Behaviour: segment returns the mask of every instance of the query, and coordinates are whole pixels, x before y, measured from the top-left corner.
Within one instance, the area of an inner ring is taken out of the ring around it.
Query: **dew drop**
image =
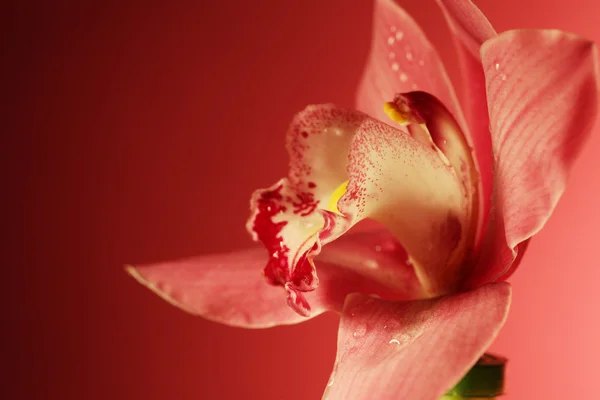
[[[394,44],[395,40],[396,39],[392,36],[390,36],[387,40],[388,45],[390,45],[390,46]]]
[[[368,268],[373,269],[377,269],[379,266],[378,262],[374,260],[366,260],[365,262],[365,266]]]
[[[497,63],[495,65],[495,70],[498,71],[500,67],[500,65],[501,64]]]
[[[395,35],[395,39],[399,41],[403,39],[404,33],[401,31],[397,31]]]
[[[400,341],[396,339],[391,339],[389,342],[389,344],[400,344]]]
[[[413,61],[414,57],[412,53],[413,52],[407,51],[406,54],[406,59],[409,61]]]
[[[397,71],[399,70],[399,66],[398,63],[394,62],[392,65],[392,69],[393,71]]]
[[[403,82],[407,82],[408,78],[406,74],[405,73],[401,73],[399,76],[400,81]]]
[[[501,75],[501,79],[504,81],[508,80],[507,79],[507,75],[503,73]]]
[[[353,335],[355,338],[359,338],[364,336],[366,332],[366,326],[364,325],[359,325],[354,332]]]

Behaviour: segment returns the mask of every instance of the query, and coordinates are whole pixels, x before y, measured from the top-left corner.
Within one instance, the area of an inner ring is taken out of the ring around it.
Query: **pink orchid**
[[[248,232],[267,248],[249,250],[127,269],[136,279],[176,306],[208,319],[238,327],[259,328],[302,322],[327,310],[341,313],[336,362],[325,395],[329,399],[438,399],[469,370],[493,341],[507,317],[512,289],[505,281],[519,264],[530,238],[545,225],[565,187],[568,172],[592,128],[598,104],[598,68],[595,44],[574,35],[554,30],[513,30],[498,35],[484,16],[469,0],[438,0],[456,42],[465,88],[461,109],[440,58],[416,23],[392,0],[377,0],[371,53],[357,95],[357,112],[330,105],[311,105],[295,116],[286,136],[291,168],[286,178],[252,195]]]

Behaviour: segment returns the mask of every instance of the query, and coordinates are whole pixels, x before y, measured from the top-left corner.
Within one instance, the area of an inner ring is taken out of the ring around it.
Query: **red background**
[[[282,136],[293,114],[309,103],[333,102],[350,107],[370,43],[371,1],[304,0],[292,1],[147,2],[120,1],[100,5],[90,2],[15,2],[4,11],[3,110],[6,114],[2,137],[6,236],[3,248],[3,301],[2,397],[8,399],[230,399],[319,399],[334,362],[337,316],[327,315],[297,326],[255,331],[230,328],[189,316],[150,293],[123,272],[122,263],[143,263],[250,246],[244,227],[250,191],[270,184],[287,171]],[[493,348],[510,358],[507,399],[591,398],[596,396],[600,330],[596,226],[600,225],[598,177],[600,129],[590,142],[573,173],[570,186],[547,228],[533,241],[528,255],[513,279],[514,299],[510,319]],[[499,31],[519,27],[552,27],[573,31],[600,41],[595,0],[482,0],[477,2]],[[451,46],[439,11],[430,0],[405,0],[401,3],[418,19],[447,61],[451,76],[458,77]]]

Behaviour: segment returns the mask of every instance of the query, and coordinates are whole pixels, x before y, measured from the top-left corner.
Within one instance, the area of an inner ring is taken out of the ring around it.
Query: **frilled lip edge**
[[[346,218],[327,210],[319,209],[319,201],[315,199],[313,194],[308,191],[295,192],[288,179],[284,178],[269,188],[257,191],[253,194],[251,202],[254,206],[254,211],[247,223],[247,228],[255,241],[261,241],[268,252],[268,260],[263,272],[268,284],[283,286],[286,292],[288,305],[300,315],[308,318],[311,314],[311,307],[302,292],[309,292],[314,290],[320,285],[313,259],[320,253],[327,239],[332,240],[334,227],[346,226],[346,231],[350,224]],[[318,221],[310,222],[315,224],[315,232],[298,243],[297,249],[290,249],[284,242],[281,232],[290,221],[282,220],[275,223],[274,219],[278,214],[290,212],[301,217],[312,215],[312,220],[321,217],[321,227],[319,228]],[[317,185],[309,181],[306,186],[313,188]],[[291,193],[282,193],[289,187]]]

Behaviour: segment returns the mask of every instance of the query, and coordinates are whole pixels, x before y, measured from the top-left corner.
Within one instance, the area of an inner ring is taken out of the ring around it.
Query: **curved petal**
[[[361,220],[371,218],[383,223],[400,241],[410,254],[420,280],[431,295],[453,291],[461,274],[457,273],[470,246],[471,212],[471,193],[457,172],[432,141],[377,121],[360,112],[349,111],[329,105],[309,106],[295,118],[288,132],[288,147],[291,169],[288,176],[270,188],[255,192],[251,204],[253,212],[246,226],[255,239],[263,242],[270,256],[264,273],[271,284],[283,286],[286,290],[289,305],[302,315],[310,315],[310,306],[304,294],[315,290],[319,284],[313,258],[320,253],[322,246],[336,239]]]
[[[495,36],[496,32],[483,13],[469,0],[437,0],[438,4],[441,8],[453,33],[456,35],[457,43],[461,45],[476,59],[480,59],[479,51],[482,43]]]
[[[435,50],[415,21],[399,6],[392,0],[377,0],[375,6],[372,43],[370,52],[362,79],[358,89],[356,105],[358,109],[380,120],[388,120],[383,110],[383,104],[393,98],[396,93],[407,92],[418,90],[427,92],[435,96],[446,105],[462,127],[463,117],[450,81],[442,63]]]
[[[405,248],[426,291],[433,296],[453,291],[462,275],[461,270],[466,266],[464,260],[472,245],[471,193],[445,158],[440,157],[438,149],[434,146],[415,139],[409,134],[378,121],[370,119],[364,121],[354,136],[350,149],[348,170],[349,182],[346,193],[337,204],[346,219],[358,221],[364,218],[372,218],[385,225]]]
[[[128,266],[126,270],[139,282],[170,303],[192,314],[232,326],[251,328],[265,328],[277,325],[298,323],[308,320],[288,307],[281,289],[267,284],[261,272],[267,258],[263,248],[225,254],[202,256],[144,266]],[[410,264],[406,263],[407,258],[402,248],[387,231],[350,234],[330,245],[318,258],[320,281],[319,290],[306,295],[312,306],[312,317],[328,310],[341,312],[346,295],[350,293],[376,294],[389,299],[411,299],[423,296],[421,287]]]
[[[331,295],[331,300],[328,304],[331,309],[341,312],[346,295],[352,293],[372,294],[388,300],[410,300],[427,297],[416,275],[407,253],[395,237],[387,229],[369,232],[349,233],[328,244],[316,258],[318,265],[320,285],[316,292],[320,297],[326,293],[335,292],[342,295]]]
[[[338,335],[338,349],[334,370],[323,397],[330,400],[343,399],[438,399],[450,389],[476,362],[492,342],[505,322],[510,304],[511,290],[508,283],[488,284],[474,291],[430,300],[407,302],[390,302],[359,295],[350,295],[345,304]]]
[[[298,323],[306,320],[288,307],[282,294],[282,289],[266,284],[261,272],[266,258],[263,248],[224,254],[216,254],[143,266],[128,266],[127,271],[139,282],[170,303],[190,313],[217,322],[233,326],[252,328],[265,328],[277,325]],[[317,305],[312,316],[318,315],[326,309]]]
[[[591,130],[598,110],[598,61],[596,46],[591,42],[571,34],[553,30],[519,30],[506,32],[484,44],[481,51],[485,74],[494,154],[496,162],[494,213],[491,221],[488,246],[474,282],[478,284],[486,281],[506,278],[516,266],[515,260],[519,246],[542,228],[554,209],[566,185],[568,173]]]
[[[487,226],[489,213],[491,205],[493,178],[493,160],[486,95],[485,80],[479,50],[483,42],[497,35],[495,30],[480,10],[470,0],[437,0],[438,4],[442,10],[447,23],[454,37],[463,84],[462,90],[459,94],[470,136],[480,173],[481,185],[481,221],[481,225]]]

